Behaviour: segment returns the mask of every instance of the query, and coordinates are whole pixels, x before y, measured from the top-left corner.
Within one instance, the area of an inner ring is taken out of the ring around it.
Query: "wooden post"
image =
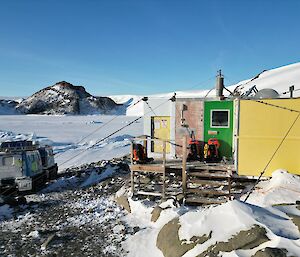
[[[229,200],[232,200],[232,192],[231,194],[232,190],[232,184],[231,186],[232,178],[232,174],[233,176],[232,170],[233,169],[229,168],[227,170],[228,176],[229,174],[228,181],[228,186],[229,196]]]
[[[134,148],[133,150],[134,144],[134,143],[135,142],[131,141],[131,156],[130,154],[131,158],[131,165],[133,165],[133,156],[134,158],[133,153]]]
[[[166,167],[166,141],[163,141],[163,165],[162,163],[163,167],[163,179],[162,183],[163,181],[162,186],[162,198],[164,199],[166,196],[166,187],[165,183],[166,179],[166,173],[165,175],[166,169],[165,165]]]
[[[228,179],[228,186],[229,196],[229,200],[232,200],[231,193],[231,176],[229,176]]]
[[[166,161],[166,141],[163,141],[163,164],[165,167]]]
[[[148,158],[147,149],[147,145],[148,139],[147,141],[147,136],[143,136],[142,138],[144,139],[143,141],[143,145],[145,152],[145,154]]]
[[[183,138],[182,149],[183,147],[182,152],[182,188],[184,196],[185,198],[187,186],[186,168],[187,152],[187,144],[186,137]]]
[[[131,190],[133,196],[134,194],[134,172],[131,168]],[[133,141],[131,141],[131,165],[133,165]]]
[[[131,190],[133,196],[134,194],[134,172],[135,171],[131,170]]]

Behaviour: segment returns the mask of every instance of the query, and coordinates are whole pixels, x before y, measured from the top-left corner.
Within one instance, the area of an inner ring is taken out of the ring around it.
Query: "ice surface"
[[[56,154],[55,158],[59,166],[59,171],[72,166],[104,160],[109,160],[116,157],[120,157],[130,153],[130,138],[142,134],[142,120],[135,123],[105,140],[95,145],[95,143],[120,128],[124,126],[137,117],[119,116],[91,115],[85,116],[56,116],[34,115],[7,115],[0,118],[0,141],[8,141],[13,139],[18,140],[24,140],[26,139],[38,141],[42,144],[52,145]]]

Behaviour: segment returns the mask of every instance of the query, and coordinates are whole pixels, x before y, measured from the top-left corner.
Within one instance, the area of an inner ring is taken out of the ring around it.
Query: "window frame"
[[[210,112],[210,127],[213,128],[230,128],[230,109],[211,109]],[[222,112],[226,111],[228,114],[228,125],[226,126],[213,126],[213,122],[212,120],[213,116],[213,112],[215,112],[216,111],[224,111]]]

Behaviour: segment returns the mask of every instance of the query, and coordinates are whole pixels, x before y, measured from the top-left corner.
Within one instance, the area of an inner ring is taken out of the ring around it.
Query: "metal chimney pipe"
[[[216,82],[216,97],[218,97],[222,98],[223,96],[224,82],[224,78],[221,72],[221,70],[219,70],[216,79],[217,77]]]

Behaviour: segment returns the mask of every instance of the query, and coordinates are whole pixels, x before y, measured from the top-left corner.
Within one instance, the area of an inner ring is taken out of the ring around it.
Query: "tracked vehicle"
[[[0,194],[4,195],[17,194],[17,193],[21,194],[26,192],[35,191],[51,179],[55,179],[57,175],[57,165],[54,161],[53,152],[51,146],[41,147],[38,145],[33,145],[32,141],[14,141],[12,142],[3,142],[0,146]]]

